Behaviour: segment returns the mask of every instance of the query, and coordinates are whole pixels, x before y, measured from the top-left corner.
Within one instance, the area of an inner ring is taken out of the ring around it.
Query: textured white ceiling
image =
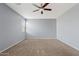
[[[52,3],[47,6],[47,7],[52,9],[52,11],[44,11],[44,14],[41,14],[40,11],[34,12],[32,11],[37,9],[39,9],[31,4],[33,3],[23,3],[20,5],[15,4],[17,3],[7,3],[7,5],[21,15],[25,18],[29,18],[34,19],[41,18],[39,19],[44,18],[56,18],[63,14],[64,13],[75,5],[77,4],[73,3]],[[40,3],[36,4],[39,5],[40,5]]]

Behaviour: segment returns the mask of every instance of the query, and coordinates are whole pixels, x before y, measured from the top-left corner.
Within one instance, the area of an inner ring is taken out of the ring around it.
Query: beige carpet
[[[40,40],[36,39],[27,39],[29,40],[25,40],[13,47],[5,51],[1,54],[0,55],[11,56],[79,56],[79,51],[76,50],[63,43],[58,40],[54,39],[45,39],[47,40],[43,39],[38,39]]]

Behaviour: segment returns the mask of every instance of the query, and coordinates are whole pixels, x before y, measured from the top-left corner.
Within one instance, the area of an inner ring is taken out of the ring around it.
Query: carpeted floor
[[[79,56],[79,51],[78,51],[63,43],[56,39],[45,39],[47,40],[43,39],[27,39],[29,40],[25,40],[13,47],[3,52],[2,51],[2,55],[1,53],[0,55],[9,56]]]

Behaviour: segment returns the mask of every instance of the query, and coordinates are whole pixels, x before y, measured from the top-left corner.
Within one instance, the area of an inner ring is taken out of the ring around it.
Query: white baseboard
[[[58,38],[50,37],[30,37],[28,38],[25,39],[56,39]]]
[[[1,51],[0,51],[1,54],[4,51],[18,44],[19,43],[24,40],[21,40]],[[25,40],[25,39],[24,39]]]
[[[62,42],[75,49],[79,51],[79,48],[76,47],[60,39],[56,39]]]

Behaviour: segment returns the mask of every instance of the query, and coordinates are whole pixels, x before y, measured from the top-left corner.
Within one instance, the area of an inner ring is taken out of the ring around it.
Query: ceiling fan
[[[39,6],[35,4],[33,4],[34,6],[38,8],[39,9],[37,9],[32,12],[35,12],[41,10],[41,14],[43,14],[43,11],[52,11],[52,9],[48,8],[45,7],[50,3],[43,3],[45,4],[41,3],[41,6]]]

